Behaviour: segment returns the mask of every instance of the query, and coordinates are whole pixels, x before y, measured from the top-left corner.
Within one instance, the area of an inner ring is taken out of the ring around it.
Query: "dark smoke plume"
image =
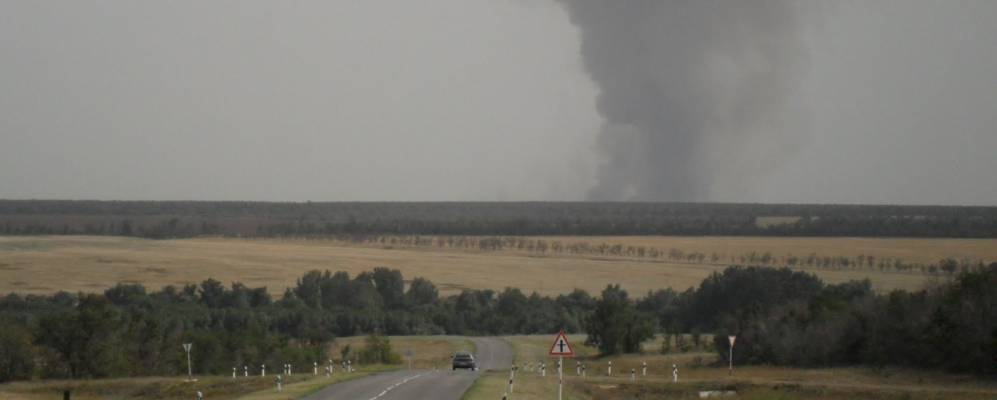
[[[745,185],[793,148],[793,129],[787,119],[790,94],[797,86],[805,61],[798,2],[790,0],[562,0],[574,24],[580,29],[583,64],[599,90],[597,106],[605,121],[596,146],[605,160],[599,167],[596,184],[588,194],[594,200],[661,200],[682,201],[707,200],[718,185]]]

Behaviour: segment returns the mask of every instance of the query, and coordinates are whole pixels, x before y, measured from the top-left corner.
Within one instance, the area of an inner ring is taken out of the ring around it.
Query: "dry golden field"
[[[509,286],[547,294],[565,293],[577,288],[597,293],[609,283],[618,283],[635,294],[666,287],[682,290],[696,285],[713,271],[723,270],[725,263],[686,263],[657,259],[561,254],[542,254],[511,251],[486,252],[474,250],[425,247],[396,248],[352,245],[331,240],[232,239],[210,238],[171,240],[151,240],[130,238],[71,236],[33,237],[0,237],[0,292],[49,293],[56,291],[100,291],[119,282],[141,283],[151,288],[199,282],[210,277],[228,283],[238,281],[254,287],[265,286],[273,293],[279,295],[305,272],[315,269],[357,273],[381,266],[400,269],[408,280],[417,276],[433,280],[444,294],[452,294],[464,288],[487,288],[499,290]],[[945,257],[976,260],[997,260],[997,240],[711,237],[546,237],[550,240],[652,246],[666,249],[731,255],[755,252],[768,252],[780,256],[790,255],[853,256],[860,254],[925,262],[933,262]],[[868,277],[878,291],[919,288],[934,278],[926,274],[866,269],[825,270],[813,269],[814,273],[831,283]]]

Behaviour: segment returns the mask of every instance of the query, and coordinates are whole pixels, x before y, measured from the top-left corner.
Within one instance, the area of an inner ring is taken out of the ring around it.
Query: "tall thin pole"
[[[732,376],[733,370],[733,365],[732,361],[733,357],[733,348],[736,340],[736,336],[734,335],[728,335],[729,345],[729,376]]]
[[[732,345],[729,349],[729,376],[732,376],[732,355],[733,347]]]
[[[558,368],[559,378],[558,396],[558,400],[562,400],[563,375],[563,356],[559,356]]]
[[[188,364],[188,381],[193,381],[192,376],[192,369],[191,364],[190,353],[192,345],[192,343],[183,343],[182,345],[186,353]]]

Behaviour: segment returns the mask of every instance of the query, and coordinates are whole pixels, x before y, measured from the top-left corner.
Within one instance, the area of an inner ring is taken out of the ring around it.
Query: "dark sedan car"
[[[460,369],[464,369],[477,370],[477,366],[475,361],[473,355],[468,352],[458,352],[454,354],[452,362],[452,369],[455,370]]]

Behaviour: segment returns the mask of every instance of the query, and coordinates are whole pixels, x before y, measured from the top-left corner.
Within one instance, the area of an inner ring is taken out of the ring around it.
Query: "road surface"
[[[436,371],[431,370],[399,371],[379,374],[330,386],[302,399],[309,400],[414,400],[421,399],[444,400],[458,400],[477,378],[482,370],[493,369],[508,369],[512,362],[512,349],[504,340],[496,338],[469,338],[476,346],[475,356],[480,371],[454,370],[449,369]]]

